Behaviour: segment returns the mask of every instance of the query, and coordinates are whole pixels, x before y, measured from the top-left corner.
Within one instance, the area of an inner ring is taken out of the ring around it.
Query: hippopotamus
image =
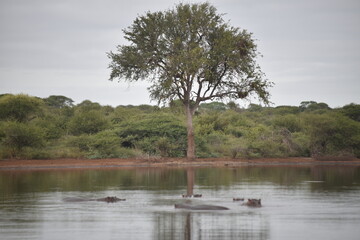
[[[127,199],[123,199],[117,198],[116,196],[112,197],[108,197],[110,196],[103,198],[99,198],[95,200],[98,201],[102,201],[110,203],[121,201],[125,201]]]
[[[233,198],[233,201],[244,201],[244,198]]]
[[[198,205],[182,204],[175,204],[175,208],[183,209],[196,210],[229,210],[228,208],[220,206],[210,205]]]
[[[192,197],[197,198],[201,198],[202,196],[202,194],[187,195],[183,194],[182,197],[185,198],[191,198]]]
[[[93,199],[86,198],[74,197],[68,197],[63,199],[63,201],[68,202],[77,202],[94,201],[101,201],[109,203],[112,203],[120,201],[124,201],[127,199],[121,199],[116,197],[109,197],[108,195],[108,197]]]
[[[245,205],[251,207],[261,207],[261,199],[247,199],[249,200],[241,205]]]

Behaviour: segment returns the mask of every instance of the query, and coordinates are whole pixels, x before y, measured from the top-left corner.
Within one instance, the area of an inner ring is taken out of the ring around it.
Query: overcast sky
[[[62,95],[72,98],[77,104],[86,99],[105,105],[156,104],[150,101],[146,82],[131,84],[108,81],[110,72],[108,68],[109,60],[105,53],[116,49],[117,45],[125,43],[122,30],[130,25],[137,16],[149,11],[160,11],[172,8],[181,1],[157,0],[61,0],[0,0],[0,93],[24,93],[35,96],[44,97],[51,95]],[[326,103],[333,107],[339,107],[351,103],[360,103],[360,0],[210,0],[209,2],[216,7],[219,13],[225,13],[224,18],[230,25],[249,30],[257,40],[258,50],[264,55],[258,62],[267,78],[276,84],[270,89],[273,106],[286,105],[298,106],[301,101],[311,100]],[[186,3],[195,3],[204,1],[182,1]],[[245,107],[248,102],[239,102]]]

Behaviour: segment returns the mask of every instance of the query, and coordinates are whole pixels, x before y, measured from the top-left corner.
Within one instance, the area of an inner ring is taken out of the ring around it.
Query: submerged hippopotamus
[[[245,205],[251,207],[261,207],[261,199],[247,199],[249,200],[241,205]]]
[[[64,198],[63,201],[68,202],[77,202],[94,201],[101,201],[105,202],[112,203],[120,201],[124,201],[127,199],[121,199],[116,197],[108,197],[110,196],[103,198],[91,199],[87,198],[73,197]]]
[[[244,201],[244,198],[233,198],[233,201]]]
[[[187,195],[183,194],[182,197],[185,198],[193,198],[191,197],[197,198],[201,198],[202,196],[202,194]]]
[[[102,201],[110,203],[121,201],[125,201],[127,199],[123,199],[117,198],[116,196],[112,197],[108,197],[110,196],[103,198],[99,198],[95,200],[98,201]]]
[[[210,205],[198,205],[182,204],[175,204],[175,208],[183,209],[196,210],[229,210],[228,208],[220,206]]]

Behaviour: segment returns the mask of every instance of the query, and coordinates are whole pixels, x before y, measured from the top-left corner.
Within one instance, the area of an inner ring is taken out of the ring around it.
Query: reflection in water
[[[188,168],[186,169],[187,177],[187,196],[192,196],[194,194],[193,191],[194,186],[195,172],[193,168]]]
[[[226,239],[316,239],[357,239],[360,233],[360,205],[358,198],[360,191],[360,168],[345,166],[315,166],[313,167],[263,167],[174,169],[156,168],[84,170],[22,171],[0,171],[0,216],[5,216],[0,219],[0,239],[100,239]],[[231,210],[225,211],[192,211],[173,208],[174,204],[188,202],[192,204],[205,204],[225,206]],[[128,199],[118,203],[107,203],[94,201],[77,203],[66,203],[61,200],[65,197],[81,197],[98,198],[106,196],[115,196]],[[262,198],[263,208],[249,208],[232,201],[232,197]],[[188,195],[203,193],[202,198],[182,198],[185,188]]]
[[[189,213],[187,213],[186,216],[185,230],[184,239],[187,240],[191,240],[192,233],[191,232],[192,227],[191,226],[191,214]]]
[[[251,214],[251,221],[249,221],[249,212],[241,213],[225,212],[215,213],[211,211],[199,211],[177,210],[174,212],[166,213],[162,213],[157,216],[155,223],[156,225],[154,239],[182,239],[186,240],[197,239],[258,239],[260,240],[269,238],[269,225],[264,216]],[[186,168],[187,192],[187,196],[194,196],[195,174],[195,170],[192,168]],[[191,202],[191,200],[186,200],[186,202]],[[258,225],[253,223],[255,222],[260,224]]]
[[[317,182],[322,184],[312,184],[312,190],[322,190],[324,189],[334,191],[341,191],[345,190],[344,186],[352,186],[354,181],[357,181],[359,184],[359,168],[357,168],[346,166],[341,167],[331,166],[312,166],[311,169],[311,175],[312,181]]]
[[[186,240],[201,239],[247,239],[245,240],[256,239],[261,240],[270,238],[270,225],[268,219],[260,214],[251,214],[253,215],[237,213],[239,214],[232,213],[228,214],[218,214],[207,212],[206,213],[200,212],[178,212],[174,213],[163,213],[157,216],[154,235],[154,239],[166,240],[167,239],[182,239]]]
[[[174,169],[152,168],[144,168],[120,170],[75,170],[41,171],[0,171],[0,189],[3,195],[31,192],[51,192],[55,190],[64,191],[81,191],[86,192],[100,190],[105,188],[120,189],[133,188],[151,190],[166,190],[183,189],[187,185],[187,193],[193,193],[194,183],[198,186],[216,188],[227,187],[237,183],[244,183],[255,184],[259,182],[265,181],[284,186],[295,186],[300,184],[305,181],[325,181],[327,190],[337,190],[335,186],[352,185],[353,183],[360,184],[360,167],[338,166],[315,166],[313,167],[252,167],[230,168],[204,168]]]

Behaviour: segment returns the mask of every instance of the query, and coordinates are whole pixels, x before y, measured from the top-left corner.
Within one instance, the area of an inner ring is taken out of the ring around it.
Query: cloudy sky
[[[115,50],[117,45],[124,44],[122,29],[128,27],[137,16],[149,11],[162,11],[173,7],[181,1],[161,0],[27,0],[0,0],[0,93],[24,93],[35,96],[46,97],[50,95],[62,95],[72,98],[77,104],[86,99],[105,105],[156,104],[150,101],[146,82],[131,84],[108,81],[109,75],[107,52]],[[274,106],[285,105],[298,106],[301,101],[311,100],[326,103],[333,107],[339,107],[351,103],[360,103],[360,0],[210,0],[209,2],[217,8],[219,13],[225,13],[224,17],[232,26],[248,29],[257,40],[258,49],[264,57],[258,60],[268,79],[274,82],[275,86],[270,90]],[[182,1],[186,3],[195,3],[204,1]],[[245,106],[249,103],[238,102]]]

